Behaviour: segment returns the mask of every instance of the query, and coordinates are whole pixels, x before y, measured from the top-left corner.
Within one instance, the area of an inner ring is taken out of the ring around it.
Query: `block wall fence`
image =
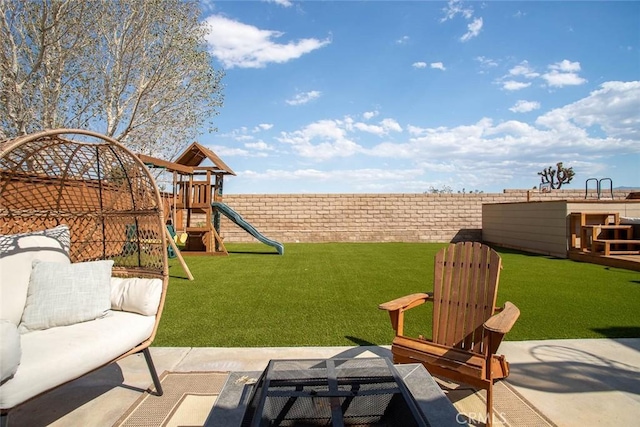
[[[255,195],[251,194],[224,195],[223,201],[240,214],[266,237],[283,243],[300,242],[445,242],[465,240],[481,241],[482,237],[482,205],[488,203],[504,203],[553,200],[585,200],[585,190],[555,190],[549,193],[542,193],[535,190],[506,190],[502,193],[454,194],[276,194]],[[254,238],[223,216],[221,223],[221,234],[226,242],[254,242]],[[627,192],[614,192],[614,200],[623,200]]]

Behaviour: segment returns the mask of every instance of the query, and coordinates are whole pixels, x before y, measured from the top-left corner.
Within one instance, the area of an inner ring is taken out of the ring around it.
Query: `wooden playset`
[[[214,201],[219,203],[222,199],[224,175],[236,175],[214,152],[194,141],[174,162],[172,162],[145,155],[139,155],[140,159],[149,167],[160,168],[173,174],[173,188],[172,193],[167,199],[167,217],[171,219],[168,225],[174,230],[175,239],[182,247],[182,251],[192,254],[226,255],[227,251],[220,235],[220,214],[212,205]],[[204,161],[212,165],[207,166],[203,165]]]

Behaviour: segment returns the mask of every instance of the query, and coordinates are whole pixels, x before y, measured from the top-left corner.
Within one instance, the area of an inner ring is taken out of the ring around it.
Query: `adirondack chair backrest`
[[[490,316],[494,314],[501,263],[501,258],[496,252],[487,246],[476,242],[461,242],[456,244],[452,244],[440,251],[435,257],[434,282],[433,330],[432,341],[438,344],[462,349],[480,354],[484,353],[486,346],[482,325]]]

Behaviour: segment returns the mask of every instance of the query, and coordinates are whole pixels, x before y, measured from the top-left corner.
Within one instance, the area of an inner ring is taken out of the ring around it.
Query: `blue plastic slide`
[[[217,209],[228,218],[261,242],[275,248],[280,255],[284,255],[284,246],[280,243],[264,236],[248,222],[242,218],[243,217],[226,204],[219,202],[213,202],[212,207]]]

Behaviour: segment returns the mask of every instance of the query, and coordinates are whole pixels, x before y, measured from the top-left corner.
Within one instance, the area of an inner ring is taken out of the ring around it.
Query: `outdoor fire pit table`
[[[271,360],[264,372],[234,372],[230,374],[205,424],[206,427],[221,426],[257,427],[268,426],[434,426],[459,426],[457,411],[425,368],[420,364],[394,365],[388,358],[353,358],[345,359]]]

